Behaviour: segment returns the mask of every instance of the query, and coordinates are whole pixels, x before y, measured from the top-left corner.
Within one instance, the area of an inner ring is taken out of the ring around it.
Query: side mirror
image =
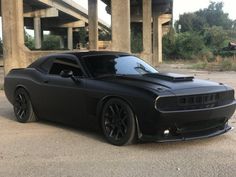
[[[69,78],[73,77],[73,71],[69,70],[63,70],[60,72],[60,76],[64,78]]]

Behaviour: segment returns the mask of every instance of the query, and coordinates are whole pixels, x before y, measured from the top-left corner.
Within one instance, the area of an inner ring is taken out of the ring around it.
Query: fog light
[[[168,129],[166,130],[164,130],[164,136],[168,136],[170,132]]]

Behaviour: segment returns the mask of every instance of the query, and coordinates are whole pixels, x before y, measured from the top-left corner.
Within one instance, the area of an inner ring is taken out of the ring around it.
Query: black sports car
[[[9,101],[13,104],[16,117],[18,121],[23,123],[37,120],[38,118],[56,121],[82,127],[91,127],[96,128],[100,127],[107,141],[112,144],[117,145],[131,144],[134,140],[142,140],[162,142],[169,141],[188,140],[215,136],[229,131],[232,128],[228,125],[228,121],[235,111],[236,105],[233,89],[221,83],[217,83],[195,79],[194,77],[169,73],[160,73],[155,69],[143,61],[136,57],[125,53],[113,52],[81,52],[79,53],[71,53],[50,55],[39,59],[25,69],[13,69],[5,78],[5,93]]]

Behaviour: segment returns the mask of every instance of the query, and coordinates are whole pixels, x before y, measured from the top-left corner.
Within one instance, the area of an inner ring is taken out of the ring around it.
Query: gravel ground
[[[213,138],[186,142],[168,143],[161,144],[157,143],[149,143],[120,147],[113,146],[106,143],[101,136],[94,133],[71,128],[54,123],[44,122],[21,124],[16,122],[13,114],[12,107],[5,98],[3,91],[0,91],[0,176],[13,177],[79,177],[88,177],[99,176],[103,177],[120,176],[124,177],[143,176],[183,177],[187,176],[196,177],[236,177],[236,131],[232,131],[224,135]],[[193,74],[198,78],[209,79],[226,83],[232,86],[236,89],[236,72],[226,72],[222,73],[218,72],[209,73],[207,72],[179,69],[175,67],[170,68],[163,65],[160,70],[175,72]],[[236,126],[236,114],[230,122],[231,126]]]

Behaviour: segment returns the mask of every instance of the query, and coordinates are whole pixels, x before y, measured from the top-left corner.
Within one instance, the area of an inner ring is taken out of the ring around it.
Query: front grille
[[[217,105],[219,98],[219,93],[217,93],[213,94],[198,95],[190,96],[186,96],[178,97],[178,101],[177,106],[184,109],[199,108],[208,108],[215,107]]]
[[[160,97],[157,102],[156,106],[159,110],[168,111],[187,110],[199,109],[212,108],[224,105],[231,103],[234,99],[234,92],[233,90],[231,91],[222,92],[205,94],[193,95],[188,95],[172,97]]]

